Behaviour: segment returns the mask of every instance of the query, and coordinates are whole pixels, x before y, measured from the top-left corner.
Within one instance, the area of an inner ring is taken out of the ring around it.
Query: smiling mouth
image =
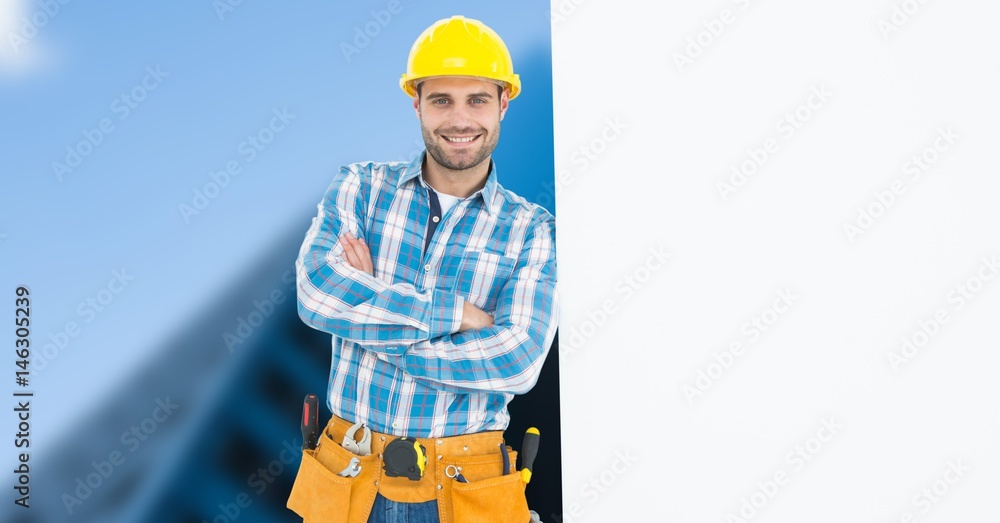
[[[459,144],[464,144],[473,142],[481,136],[481,134],[470,136],[450,136],[442,135],[443,138],[450,143]]]

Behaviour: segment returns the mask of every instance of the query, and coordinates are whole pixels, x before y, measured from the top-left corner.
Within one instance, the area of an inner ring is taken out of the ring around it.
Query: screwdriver
[[[537,454],[540,436],[539,430],[535,427],[531,427],[526,430],[523,442],[521,452],[522,463],[521,472],[522,479],[526,484],[530,482],[532,471],[533,462]]]
[[[502,462],[502,475],[506,475],[510,473],[510,458],[505,442],[501,441],[499,445],[501,450]]]
[[[302,450],[309,450],[315,448],[319,431],[318,424],[318,400],[315,394],[310,393],[305,396],[303,404],[303,412],[301,426],[301,431],[303,439]]]

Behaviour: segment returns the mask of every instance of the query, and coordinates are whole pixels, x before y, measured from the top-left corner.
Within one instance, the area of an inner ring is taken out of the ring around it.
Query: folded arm
[[[379,357],[397,366],[417,381],[435,389],[458,393],[481,392],[525,393],[534,386],[556,331],[559,311],[556,287],[556,273],[553,223],[549,220],[538,224],[529,235],[510,279],[501,290],[493,325],[438,336],[411,344],[402,351],[390,351]]]
[[[410,283],[389,284],[374,276],[374,267],[353,267],[346,257],[345,249],[339,239],[348,234],[359,239],[365,237],[366,212],[371,186],[367,174],[345,167],[338,172],[318,208],[318,215],[314,218],[296,260],[298,313],[301,319],[311,327],[389,354],[402,351],[409,345],[457,332],[461,324],[464,299],[452,293],[435,290],[419,291]]]

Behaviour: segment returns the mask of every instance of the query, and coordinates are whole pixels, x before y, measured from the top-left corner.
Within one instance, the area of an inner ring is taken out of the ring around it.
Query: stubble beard
[[[436,135],[421,123],[421,130],[427,151],[434,160],[443,167],[452,171],[463,171],[477,166],[490,157],[498,143],[500,130],[499,123],[489,133],[484,129],[450,129],[440,134],[456,135],[469,134],[482,134],[483,144],[475,151],[460,151],[453,153],[449,156],[444,147],[440,145],[437,140],[445,140],[440,135]]]

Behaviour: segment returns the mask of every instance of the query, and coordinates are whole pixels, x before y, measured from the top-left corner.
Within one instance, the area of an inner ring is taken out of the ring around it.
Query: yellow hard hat
[[[521,90],[519,76],[513,72],[512,59],[506,46],[497,33],[480,21],[456,15],[436,22],[424,31],[416,40],[409,53],[406,73],[400,78],[400,87],[410,96],[416,96],[415,85],[419,79],[441,76],[468,76],[485,78],[505,84],[509,91],[509,99],[514,99]]]

